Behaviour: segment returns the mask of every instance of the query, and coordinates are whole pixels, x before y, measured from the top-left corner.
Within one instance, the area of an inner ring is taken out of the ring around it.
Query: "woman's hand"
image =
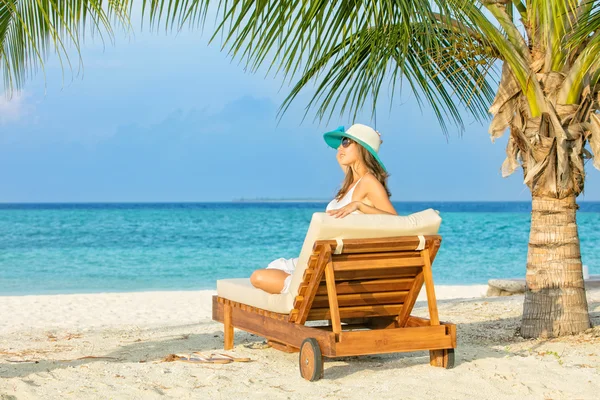
[[[326,211],[328,214],[336,218],[342,218],[346,216],[359,209],[362,202],[358,201],[354,201],[339,209]]]

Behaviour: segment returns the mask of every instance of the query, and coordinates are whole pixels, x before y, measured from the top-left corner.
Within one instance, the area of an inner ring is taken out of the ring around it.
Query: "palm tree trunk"
[[[561,199],[533,196],[531,226],[526,275],[527,288],[525,296],[521,333],[522,337],[553,337],[581,332],[591,327],[583,278],[579,239],[576,221],[576,211],[578,207],[574,196]]]

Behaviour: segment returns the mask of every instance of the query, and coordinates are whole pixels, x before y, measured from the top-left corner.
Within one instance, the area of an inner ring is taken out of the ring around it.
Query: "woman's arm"
[[[326,211],[328,214],[337,218],[342,218],[348,215],[357,210],[361,211],[365,214],[380,214],[397,215],[397,212],[392,207],[392,211],[386,211],[373,206],[368,205],[360,201],[354,201],[339,209]]]
[[[392,210],[391,211],[387,211],[373,206],[371,206],[361,201],[357,201],[359,207],[356,209],[365,214],[382,214],[397,215],[397,213],[393,207],[394,206],[391,206]]]

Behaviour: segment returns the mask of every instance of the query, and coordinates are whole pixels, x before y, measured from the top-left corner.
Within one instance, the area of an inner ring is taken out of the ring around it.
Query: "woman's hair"
[[[389,175],[383,168],[371,153],[366,150],[363,146],[356,142],[354,142],[357,146],[359,150],[359,155],[362,159],[368,171],[374,175],[383,186],[388,196],[391,197],[391,193],[387,186],[387,179]],[[352,169],[348,168],[341,188],[336,195],[335,199],[339,201],[348,191],[354,181],[354,178]]]

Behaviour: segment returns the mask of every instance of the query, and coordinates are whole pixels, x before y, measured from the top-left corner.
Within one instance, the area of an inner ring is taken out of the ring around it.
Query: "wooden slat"
[[[416,276],[405,302],[405,307],[401,311],[398,317],[398,327],[405,327],[409,317],[414,307],[416,300],[423,285],[424,278],[423,271]]]
[[[365,239],[345,239],[342,254],[374,252],[401,251],[415,251],[420,242],[418,236],[402,236],[400,237],[379,238]],[[337,243],[335,240],[320,240],[315,242],[315,245],[324,245],[328,246],[332,249],[336,249]],[[442,239],[439,235],[425,235],[426,247],[431,246],[434,241]]]
[[[373,305],[398,304],[404,303],[405,299],[409,292],[407,291],[396,291],[394,292],[380,292],[368,293],[346,294],[338,294],[337,299],[338,305],[341,307],[350,306]],[[313,304],[313,308],[323,308],[328,306],[328,295],[316,295]]]
[[[317,264],[318,260],[318,255],[312,254],[309,258],[308,262],[307,263],[307,267],[304,272],[303,277],[303,281],[307,283],[310,279],[312,274],[313,274]]]
[[[314,270],[308,269],[306,269],[303,274],[303,281],[307,282],[308,280],[309,282],[311,278],[313,273],[314,273]]]
[[[439,325],[439,321],[437,305],[432,274],[430,259],[430,254],[428,248],[422,251],[425,262],[425,266],[423,269],[424,283],[426,288],[427,300],[430,317],[431,325]]]
[[[391,259],[412,258],[421,256],[420,254],[415,252],[414,249],[410,251],[395,251],[391,252],[369,253],[357,253],[332,255],[333,262],[358,261],[370,260]]]
[[[299,312],[299,310],[297,309],[292,309],[290,312],[288,319],[289,322],[295,322],[298,316]]]
[[[330,260],[327,264],[325,268],[325,274],[326,284],[328,291],[327,295],[330,314],[331,317],[332,329],[335,334],[339,334],[341,331],[341,326],[340,315],[338,305],[338,298],[335,287],[335,279],[333,267],[330,257]],[[313,308],[315,306],[313,300]]]
[[[338,294],[369,293],[391,291],[411,290],[410,289],[414,280],[413,278],[403,278],[401,279],[381,279],[357,281],[352,281],[338,282],[336,285],[336,290]],[[322,282],[317,291],[316,295],[325,295],[327,292],[326,285]]]
[[[419,240],[417,236],[413,237],[380,238],[379,240],[374,240],[366,242],[367,239],[343,239],[344,244],[342,252],[344,254],[358,253],[375,252],[400,251],[408,251],[415,250],[419,244]],[[322,241],[317,241],[321,244],[330,246],[330,248],[335,249],[337,245],[337,241],[326,240]]]
[[[403,305],[393,304],[395,305],[360,306],[352,307],[339,307],[340,318],[358,318],[363,317],[386,316],[393,316],[398,315]],[[308,320],[327,320],[332,319],[328,308],[314,308],[309,311]]]
[[[300,296],[304,296],[308,287],[308,284],[302,283],[299,288],[298,295]]]
[[[309,337],[315,338],[319,344],[321,351],[324,356],[332,356],[335,344],[335,334],[300,324],[291,323],[277,319],[261,315],[251,311],[245,311],[237,306],[232,306],[232,323],[235,328],[241,329],[294,348],[300,348],[303,340]],[[224,305],[216,300],[217,296],[213,296],[213,320],[223,322],[224,318]]]
[[[295,322],[298,324],[304,324],[307,319],[309,311],[311,310],[313,300],[324,273],[325,266],[331,259],[331,252],[330,248],[322,246],[320,249],[318,260],[315,268],[315,272],[312,276],[302,302],[293,308],[298,308],[299,312]]]
[[[403,328],[351,332],[341,332],[339,341],[336,345],[335,356],[346,356],[400,352],[445,349],[452,348],[452,339],[450,335],[446,334],[446,326],[429,326],[427,327]]]
[[[338,261],[334,261],[333,264],[334,271],[339,272],[349,271],[368,270],[376,268],[380,268],[413,267],[422,267],[424,264],[422,257],[413,255],[412,257],[386,258],[367,260],[358,260]]]
[[[355,280],[377,279],[408,278],[414,278],[423,269],[419,267],[400,267],[398,268],[381,268],[356,271],[344,271],[336,272],[336,278],[338,281]]]

